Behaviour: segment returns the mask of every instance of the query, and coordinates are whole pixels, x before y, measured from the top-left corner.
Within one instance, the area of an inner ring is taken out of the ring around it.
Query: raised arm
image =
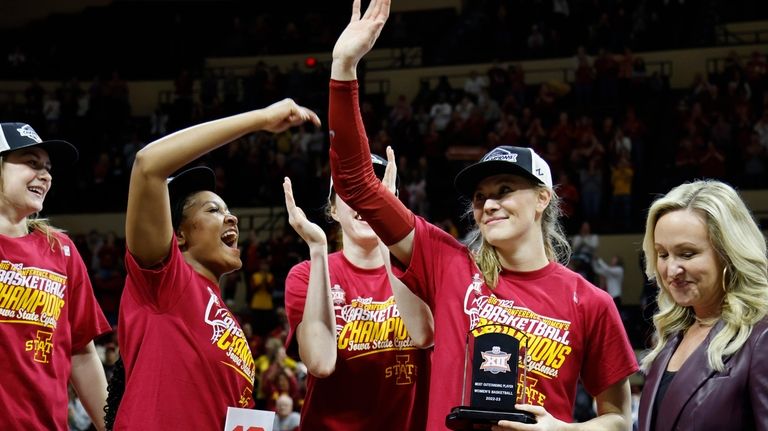
[[[249,133],[260,131],[278,132],[307,121],[312,121],[319,126],[320,120],[314,112],[298,105],[289,98],[264,108],[196,125],[169,135],[151,143],[137,153],[131,174],[126,217],[126,243],[129,250],[142,266],[151,267],[163,261],[168,254],[172,235],[170,205],[166,178],[188,163],[217,148]]]
[[[415,221],[412,213],[378,181],[370,164],[370,151],[359,108],[356,67],[360,60],[373,46],[380,33],[389,14],[390,0],[372,0],[365,12],[361,17],[360,0],[354,0],[351,21],[338,39],[334,48],[331,75],[329,110],[329,123],[331,139],[330,157],[333,179],[339,196],[351,207],[361,214],[397,258],[404,264],[409,264],[412,252]]]
[[[380,250],[398,309],[409,335],[418,348],[430,348],[434,343],[434,319],[432,313],[427,304],[411,291],[407,286],[394,276],[391,266],[389,249],[380,241]],[[388,162],[382,182],[389,191],[396,193],[397,168],[394,151],[391,147],[387,147],[386,152]]]
[[[324,231],[316,224],[309,221],[301,208],[297,207],[293,195],[291,182],[289,178],[285,178],[283,185],[286,206],[289,217],[289,223],[309,246],[310,256],[310,271],[305,303],[301,322],[297,325],[296,334],[301,359],[306,365],[309,372],[315,377],[322,378],[329,376],[335,369],[337,355],[335,319],[331,294],[328,262],[327,241]]]

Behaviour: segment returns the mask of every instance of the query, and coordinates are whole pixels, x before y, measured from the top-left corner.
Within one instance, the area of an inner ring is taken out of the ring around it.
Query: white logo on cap
[[[486,156],[482,161],[497,160],[507,160],[516,163],[518,154],[509,151],[505,149],[497,148],[491,153]]]
[[[17,130],[21,136],[29,138],[33,140],[38,143],[42,143],[42,140],[38,135],[32,128],[32,127],[28,125],[24,125],[23,127],[17,129]]]

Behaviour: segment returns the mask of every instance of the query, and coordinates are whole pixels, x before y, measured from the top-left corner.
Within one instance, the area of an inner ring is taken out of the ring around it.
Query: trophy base
[[[475,430],[488,430],[493,425],[497,424],[499,420],[504,420],[531,424],[536,423],[535,417],[531,414],[527,412],[517,411],[503,411],[481,410],[470,407],[462,406],[460,407],[454,407],[446,417],[446,425],[449,429],[458,431]]]

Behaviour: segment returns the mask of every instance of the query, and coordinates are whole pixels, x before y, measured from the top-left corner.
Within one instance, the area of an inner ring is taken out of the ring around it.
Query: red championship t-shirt
[[[571,423],[577,379],[581,378],[587,391],[595,395],[638,370],[637,362],[616,308],[610,296],[560,264],[552,263],[537,271],[527,272],[501,271],[498,287],[492,290],[487,287],[467,248],[442,230],[417,217],[413,253],[410,265],[401,279],[419,296],[430,305],[435,319],[435,343],[429,405],[428,430],[445,430],[445,417],[453,407],[461,405],[461,393],[467,334],[469,330],[481,325],[495,324],[527,340],[528,373],[518,372],[519,380],[526,380],[525,403],[542,406],[558,419]],[[522,391],[518,391],[518,402],[522,400]]]
[[[319,379],[309,375],[307,383],[307,392],[301,414],[300,428],[307,431],[356,431],[387,430],[412,431],[425,429],[430,357],[430,351],[415,348],[400,317],[384,267],[373,269],[361,269],[351,264],[340,251],[328,256],[332,298],[336,315],[338,356],[335,371],[327,378]],[[310,271],[309,261],[305,261],[293,267],[286,280],[286,304],[292,337],[303,316]]]
[[[228,406],[246,408],[253,406],[254,361],[247,341],[239,324],[221,298],[218,286],[198,273],[184,260],[174,237],[168,261],[158,269],[142,269],[130,254],[126,254],[127,279],[121,302],[118,335],[126,372],[126,388],[116,417],[115,430],[223,430]]]
[[[76,248],[68,236],[60,233],[54,234],[60,244],[51,244],[44,234],[35,232],[19,238],[11,238],[0,234],[0,375],[0,430],[67,430],[68,402],[67,387],[71,370],[71,356],[95,338],[111,329],[95,299],[85,266]]]

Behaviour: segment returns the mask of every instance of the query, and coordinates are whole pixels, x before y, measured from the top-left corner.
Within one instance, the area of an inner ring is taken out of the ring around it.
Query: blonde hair
[[[543,212],[541,220],[541,227],[546,256],[549,260],[566,264],[569,259],[571,250],[570,245],[559,221],[559,217],[562,213],[560,206],[561,200],[552,189],[550,202]],[[485,240],[477,226],[468,233],[466,243],[481,273],[487,286],[492,289],[498,285],[498,276],[502,269],[497,249]],[[473,209],[471,202],[464,216],[472,219]],[[540,192],[548,187],[536,184],[535,191]]]
[[[724,327],[712,340],[707,350],[708,364],[713,370],[722,371],[724,367],[724,358],[737,352],[747,340],[755,324],[765,317],[768,306],[768,262],[765,239],[747,207],[734,189],[728,185],[715,180],[703,180],[678,186],[652,204],[649,211],[643,243],[645,259],[645,271],[649,279],[658,281],[660,277],[658,273],[654,233],[657,222],[665,214],[679,210],[688,210],[702,216],[707,226],[709,240],[724,266],[723,288],[725,292],[721,315]],[[666,289],[660,288],[657,297],[659,310],[653,318],[657,342],[642,362],[642,367],[647,370],[672,336],[690,327],[695,322],[692,308],[676,304]]]
[[[46,236],[52,251],[55,246],[61,246],[60,240],[56,235],[56,233],[63,233],[63,230],[53,227],[46,218],[37,218],[38,216],[28,217],[25,221],[27,233],[39,232]],[[4,188],[3,177],[3,170],[5,159],[4,155],[0,155],[0,189]]]

